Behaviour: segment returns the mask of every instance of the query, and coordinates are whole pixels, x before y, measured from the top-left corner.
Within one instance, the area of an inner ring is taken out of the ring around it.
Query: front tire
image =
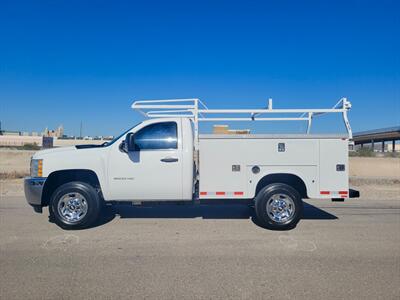
[[[56,224],[65,229],[81,229],[93,225],[101,213],[102,203],[98,193],[94,187],[84,182],[69,182],[58,187],[52,195],[50,205],[51,215]]]
[[[267,186],[260,190],[255,199],[255,210],[258,223],[265,228],[279,230],[285,230],[294,228],[301,218],[303,209],[303,203],[300,194],[293,188],[287,184],[279,183],[275,183]]]

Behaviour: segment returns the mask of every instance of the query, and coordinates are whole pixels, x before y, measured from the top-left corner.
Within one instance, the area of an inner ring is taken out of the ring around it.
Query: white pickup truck
[[[347,113],[352,105],[343,97],[334,108],[328,109],[273,109],[271,99],[266,109],[235,109],[215,110],[209,109],[198,99],[135,101],[132,106],[148,118],[111,141],[100,145],[84,145],[45,150],[35,153],[31,161],[31,173],[24,183],[26,199],[36,212],[42,212],[42,207],[48,206],[54,221],[64,229],[73,229],[91,226],[99,216],[105,203],[124,201],[140,203],[150,201],[191,201],[195,204],[202,201],[235,201],[253,204],[258,222],[263,226],[273,229],[284,229],[293,228],[301,218],[303,205],[302,198],[341,199],[360,196],[358,192],[348,188],[348,147],[352,137]],[[297,121],[308,122],[307,134],[274,135],[268,134],[199,134],[198,123],[202,121]],[[341,113],[348,131],[347,135],[310,135],[312,117],[326,113]],[[297,117],[286,117],[294,113]],[[269,114],[274,117],[264,117]]]

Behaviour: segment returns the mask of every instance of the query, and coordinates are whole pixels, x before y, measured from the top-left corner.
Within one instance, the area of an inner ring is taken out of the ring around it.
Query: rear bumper
[[[44,185],[46,178],[26,177],[24,180],[24,190],[26,199],[29,205],[33,206],[33,207],[36,212],[41,212],[42,202],[42,193]]]
[[[332,198],[330,199],[334,202],[342,202],[346,200],[344,199],[353,198],[359,198],[360,196],[360,192],[358,190],[350,189],[349,188],[348,194],[344,197],[336,198]]]

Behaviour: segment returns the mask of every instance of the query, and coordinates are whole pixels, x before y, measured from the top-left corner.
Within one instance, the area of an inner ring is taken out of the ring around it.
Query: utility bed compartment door
[[[347,197],[347,195],[343,192],[348,191],[348,141],[344,139],[321,139],[320,142],[320,189],[320,196],[323,198],[336,198]]]
[[[199,155],[200,163],[199,169],[200,177],[200,198],[239,198],[245,196],[246,178],[246,168],[244,162],[246,158],[245,149],[242,149],[243,141],[238,140],[200,139]]]

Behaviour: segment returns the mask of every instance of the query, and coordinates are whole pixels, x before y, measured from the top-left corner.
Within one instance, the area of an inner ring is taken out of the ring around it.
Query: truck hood
[[[55,148],[43,150],[36,152],[33,156],[33,158],[40,158],[47,155],[52,154],[63,152],[72,151],[76,151],[78,150],[74,147],[76,146],[68,146],[70,147],[65,147]]]

